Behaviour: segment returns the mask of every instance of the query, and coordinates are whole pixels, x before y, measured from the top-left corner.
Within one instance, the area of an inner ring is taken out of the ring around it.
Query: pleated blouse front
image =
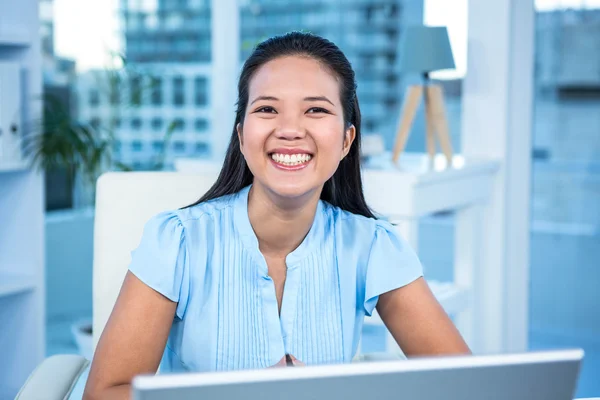
[[[408,284],[422,275],[421,265],[413,252],[388,223],[348,213],[325,202],[319,202],[313,225],[300,246],[286,257],[287,272],[280,314],[278,308],[274,285],[248,217],[247,201],[250,186],[240,192],[185,209],[161,213],[147,222],[138,248],[132,253],[131,272],[147,285],[177,303],[176,314],[161,363],[160,372],[205,371],[262,368],[274,365],[286,354],[290,354],[308,365],[351,361],[356,351],[365,315],[370,315],[380,294]]]

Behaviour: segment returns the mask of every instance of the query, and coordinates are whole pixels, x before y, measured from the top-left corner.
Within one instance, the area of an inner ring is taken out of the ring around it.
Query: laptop
[[[427,358],[404,360],[368,362],[345,364],[238,371],[141,376],[134,378],[132,388],[134,400],[152,400],[175,399],[184,400],[209,399],[230,400],[234,399],[263,400],[287,399],[292,400],[372,400],[407,399],[430,400],[573,400],[583,353],[581,349],[567,350],[516,354]]]

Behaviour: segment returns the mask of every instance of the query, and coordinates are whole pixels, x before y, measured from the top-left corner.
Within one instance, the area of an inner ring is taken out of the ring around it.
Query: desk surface
[[[494,177],[498,168],[498,163],[494,161],[486,161],[466,160],[460,156],[456,156],[452,167],[446,168],[444,159],[438,157],[432,166],[427,155],[419,153],[405,153],[397,166],[392,164],[391,159],[384,155],[372,158],[366,162],[362,171],[364,192],[368,204],[378,215],[385,216],[396,222],[396,218],[414,218],[441,211],[453,210],[486,201],[490,194]]]
[[[395,180],[402,179],[406,179],[413,183],[422,183],[440,181],[446,181],[450,179],[460,178],[471,175],[493,175],[497,170],[499,166],[499,162],[492,160],[476,159],[466,158],[461,155],[454,155],[451,168],[447,168],[447,162],[444,156],[440,154],[435,157],[432,163],[426,153],[403,153],[398,163],[394,164],[392,161],[392,155],[388,153],[384,153],[380,155],[371,157],[363,163],[363,173],[369,173],[373,172],[394,174]]]

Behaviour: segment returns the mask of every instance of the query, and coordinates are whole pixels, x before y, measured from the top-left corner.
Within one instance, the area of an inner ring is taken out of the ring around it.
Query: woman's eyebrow
[[[275,97],[271,96],[258,96],[257,98],[253,100],[250,104],[253,104],[258,101],[263,100],[278,101],[279,99]]]
[[[314,96],[312,97],[306,97],[305,96],[304,101],[324,101],[330,103],[333,107],[334,105],[327,97],[323,96]]]
[[[304,101],[324,101],[330,103],[333,107],[334,105],[327,97],[323,96],[309,96],[311,97],[306,97],[305,96]],[[279,99],[273,96],[259,96],[253,100],[250,104],[254,104],[255,102],[263,100],[263,101],[267,100],[268,101],[279,101]]]

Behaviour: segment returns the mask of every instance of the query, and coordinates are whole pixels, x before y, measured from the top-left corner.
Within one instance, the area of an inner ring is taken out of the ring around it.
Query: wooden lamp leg
[[[434,129],[437,134],[437,137],[440,143],[440,146],[446,158],[448,167],[452,165],[452,159],[453,153],[449,133],[448,121],[447,121],[442,89],[438,84],[427,87],[429,96],[431,101],[432,107],[433,120],[435,125]]]
[[[393,151],[393,162],[397,163],[400,155],[404,149],[409,135],[410,130],[414,120],[419,104],[423,91],[423,86],[410,86],[407,91],[402,110],[400,122]]]
[[[433,117],[431,97],[429,88],[427,87],[424,92],[425,108],[426,139],[426,146],[430,161],[431,163],[434,160],[436,151],[434,136],[435,122]]]

